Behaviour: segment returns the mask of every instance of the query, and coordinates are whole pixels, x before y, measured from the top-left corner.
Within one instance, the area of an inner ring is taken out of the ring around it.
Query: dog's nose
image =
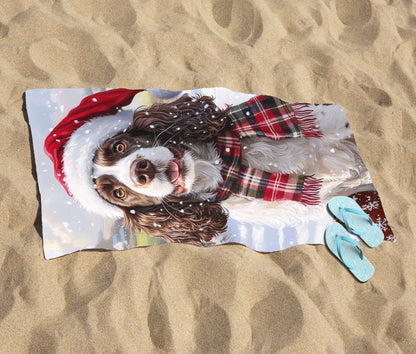
[[[139,185],[145,185],[151,182],[155,176],[155,168],[152,163],[148,160],[144,159],[139,159],[135,161],[134,166],[134,173],[136,181]]]

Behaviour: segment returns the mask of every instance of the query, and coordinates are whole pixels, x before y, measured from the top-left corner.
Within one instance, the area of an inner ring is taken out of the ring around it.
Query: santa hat
[[[123,214],[120,209],[104,200],[97,192],[93,180],[93,160],[96,150],[108,139],[125,130],[132,124],[134,109],[122,109],[131,103],[135,95],[144,90],[114,89],[101,92],[85,97],[77,107],[71,110],[68,114],[51,132],[45,140],[44,148],[46,153],[53,162],[55,176],[65,189],[68,194],[80,203],[83,207],[92,212],[113,218],[122,218]]]

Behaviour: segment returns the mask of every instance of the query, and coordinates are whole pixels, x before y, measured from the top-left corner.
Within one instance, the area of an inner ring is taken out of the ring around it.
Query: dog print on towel
[[[227,199],[236,198],[273,203],[288,203],[305,209],[320,204],[325,188],[325,178],[318,177],[326,173],[333,157],[328,146],[332,140],[325,136],[325,129],[338,122],[325,123],[318,117],[332,108],[321,105],[318,111],[314,105],[292,104],[271,96],[253,95],[247,100],[234,105],[217,103],[215,97],[184,93],[168,102],[156,103],[150,106],[133,107],[132,101],[142,90],[115,89],[97,93],[84,98],[51,132],[45,141],[45,151],[54,163],[55,176],[70,196],[89,211],[114,219],[123,219],[126,225],[172,242],[189,243],[208,246],[226,231],[228,215],[237,203],[227,205]],[[338,136],[333,142],[340,154],[336,166],[350,165],[353,170],[361,162],[353,157],[359,155],[347,137],[344,142]]]

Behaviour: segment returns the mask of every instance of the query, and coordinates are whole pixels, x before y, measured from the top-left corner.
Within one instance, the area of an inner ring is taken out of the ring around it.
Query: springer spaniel
[[[229,124],[225,113],[214,102],[212,97],[191,97],[186,94],[172,102],[157,104],[135,110],[133,122],[125,131],[109,139],[97,149],[93,162],[93,175],[97,191],[102,198],[123,211],[125,222],[129,227],[142,230],[156,237],[162,237],[171,242],[185,242],[201,245],[208,245],[227,228],[228,209],[233,207],[232,201],[227,205],[216,200],[216,190],[221,181],[221,159],[215,144],[217,134]],[[351,138],[351,132],[344,119],[327,120],[317,118],[324,136],[320,138],[301,138],[290,141],[270,141],[266,138],[247,138],[244,145],[243,158],[249,166],[272,172],[315,174],[323,179],[322,198],[331,193],[337,188],[341,190],[362,171],[363,167],[355,144]],[[334,169],[343,175],[341,183],[335,176]],[[323,113],[332,106],[319,106]]]

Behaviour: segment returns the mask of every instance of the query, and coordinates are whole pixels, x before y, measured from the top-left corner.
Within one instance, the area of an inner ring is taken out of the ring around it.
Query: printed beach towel
[[[201,246],[209,246],[227,243],[239,243],[258,251],[271,252],[299,244],[324,244],[324,231],[334,220],[325,208],[328,200],[334,196],[376,192],[368,172],[360,156],[347,120],[339,105],[317,105],[287,102],[272,96],[237,93],[224,88],[207,88],[184,91],[111,89],[35,89],[26,92],[26,107],[32,134],[38,181],[41,198],[44,254],[47,259],[86,249],[120,250],[169,242],[189,243]],[[390,228],[386,239],[393,239]]]

